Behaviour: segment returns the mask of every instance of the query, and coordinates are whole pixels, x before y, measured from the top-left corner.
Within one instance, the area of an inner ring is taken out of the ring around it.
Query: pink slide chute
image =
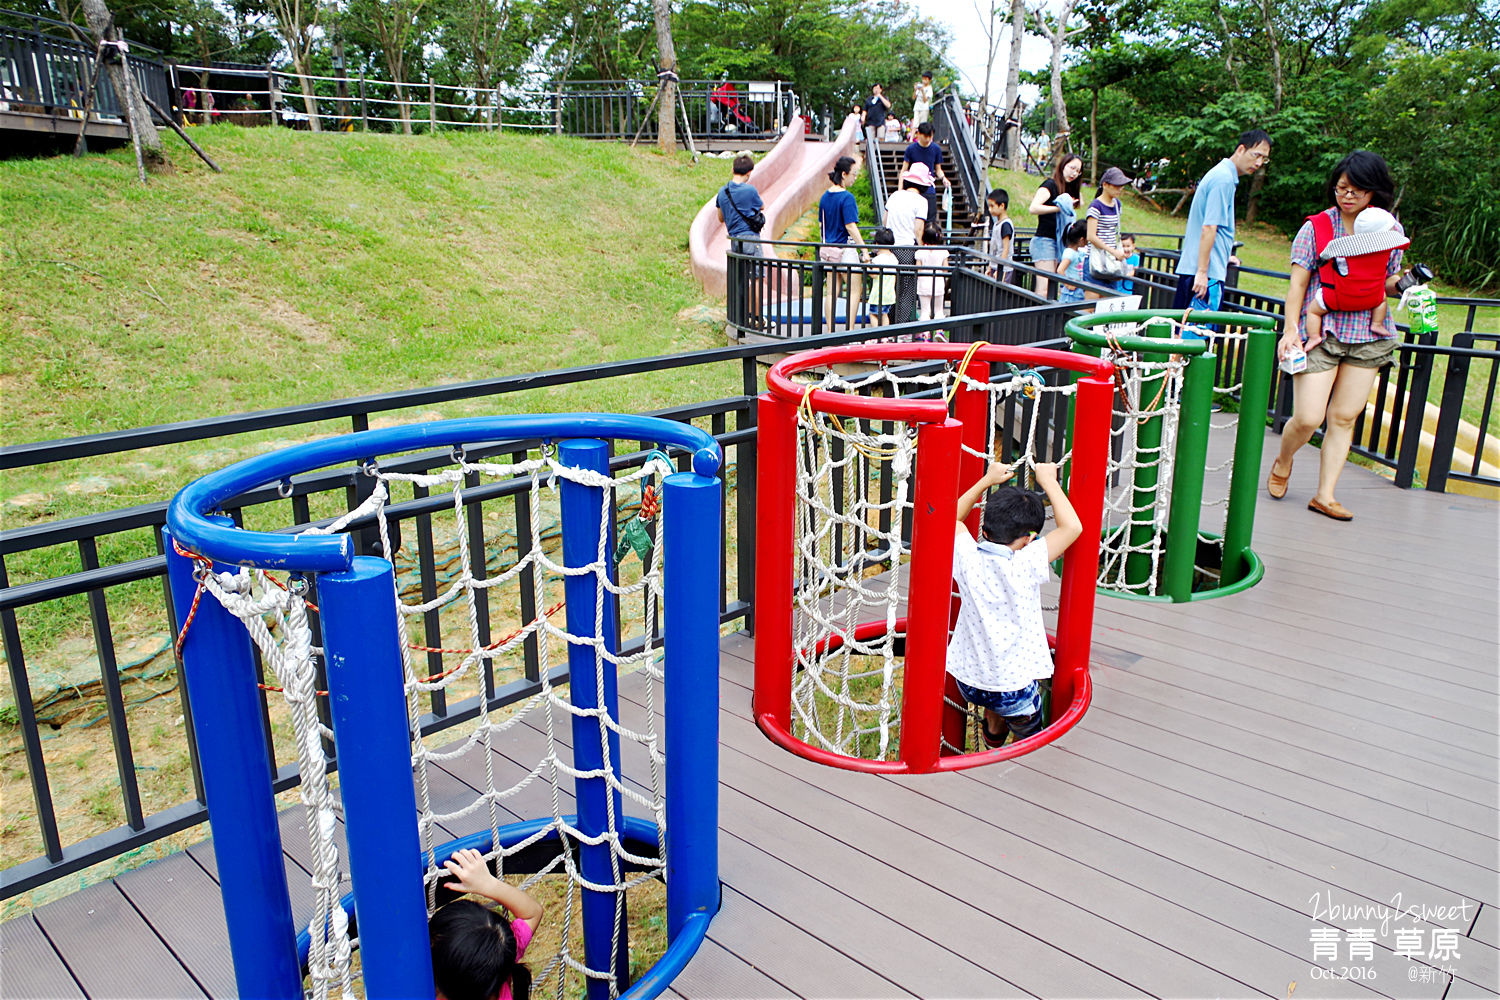
[[[827,175],[839,157],[856,154],[860,128],[859,116],[851,115],[845,121],[839,134],[830,143],[806,139],[802,118],[793,118],[785,135],[757,165],[751,179],[765,203],[766,227],[762,234],[768,238],[777,238],[816,202],[828,185]],[[692,270],[708,293],[723,297],[726,287],[727,230],[717,215],[715,201],[711,199],[699,211],[692,222],[689,241]],[[726,184],[730,176],[729,161],[723,161]]]

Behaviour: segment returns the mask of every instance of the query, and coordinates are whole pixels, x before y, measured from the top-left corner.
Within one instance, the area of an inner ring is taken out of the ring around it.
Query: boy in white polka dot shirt
[[[1041,495],[1015,486],[999,486],[1011,479],[1015,467],[991,461],[985,475],[958,500],[953,570],[962,603],[947,652],[947,667],[967,702],[985,708],[984,740],[991,749],[1001,747],[1011,733],[1021,740],[1041,729],[1041,695],[1037,680],[1051,677],[1053,670],[1041,608],[1040,587],[1049,578],[1050,566],[1082,533],[1082,524],[1058,480],[1058,465],[1049,462],[1035,465],[1035,479],[1053,508],[1057,527],[1039,538],[1047,516]],[[988,489],[998,487],[984,502],[979,542],[972,538],[963,522]]]

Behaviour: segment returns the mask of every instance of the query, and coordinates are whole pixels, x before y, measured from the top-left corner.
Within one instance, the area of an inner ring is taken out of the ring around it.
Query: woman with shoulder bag
[[[1128,176],[1117,167],[1110,167],[1104,172],[1098,194],[1087,210],[1087,237],[1090,281],[1119,291],[1119,282],[1125,277],[1127,255],[1120,247],[1122,204],[1120,197],[1124,187],[1130,183]],[[1085,296],[1090,299],[1101,298],[1098,292],[1088,291]]]

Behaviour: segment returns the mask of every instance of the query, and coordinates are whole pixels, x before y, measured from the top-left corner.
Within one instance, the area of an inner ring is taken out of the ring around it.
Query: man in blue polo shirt
[[[1235,239],[1235,194],[1240,175],[1250,175],[1270,161],[1271,138],[1264,130],[1254,129],[1242,134],[1233,153],[1208,171],[1197,186],[1191,205],[1176,273],[1179,278],[1174,298],[1174,309],[1219,309],[1228,265],[1239,261],[1232,255]]]
[[[914,139],[904,151],[901,174],[905,174],[915,163],[922,163],[926,165],[931,175],[942,183],[944,187],[952,187],[942,168],[943,158],[942,148],[934,140],[934,129],[930,122],[922,122],[916,129]],[[923,193],[929,205],[928,221],[934,225],[938,217],[936,189],[935,184],[929,186]]]

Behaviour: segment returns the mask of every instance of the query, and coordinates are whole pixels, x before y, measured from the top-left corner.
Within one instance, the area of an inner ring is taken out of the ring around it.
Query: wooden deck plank
[[[1323,671],[1320,658],[1301,653],[1294,641],[1281,636],[1276,647],[1262,652],[1238,648],[1226,650],[1222,632],[1212,620],[1198,624],[1188,615],[1156,622],[1150,616],[1134,614],[1128,616],[1099,612],[1113,636],[1130,641],[1133,653],[1153,652],[1171,664],[1187,662],[1203,675],[1237,682],[1270,696],[1290,698],[1323,711],[1362,720],[1378,720],[1395,709],[1412,717],[1392,736],[1405,736],[1410,741],[1437,745],[1433,750],[1452,748],[1448,755],[1470,768],[1494,768],[1495,725],[1479,711],[1463,709],[1427,695],[1400,690],[1365,678],[1362,690],[1361,679],[1348,672]],[[1427,683],[1437,687],[1443,682],[1434,678]]]
[[[1466,635],[1459,650],[1400,633],[1377,630],[1357,621],[1325,619],[1318,621],[1316,627],[1289,629],[1292,612],[1285,606],[1284,589],[1257,595],[1258,587],[1244,593],[1188,605],[1191,614],[1172,613],[1170,605],[1132,601],[1102,594],[1097,605],[1101,612],[1113,612],[1126,619],[1138,619],[1151,627],[1195,631],[1216,626],[1220,635],[1244,636],[1249,640],[1243,648],[1279,656],[1314,655],[1320,664],[1333,659],[1346,671],[1366,657],[1378,663],[1397,666],[1412,675],[1485,691],[1490,685],[1484,669],[1483,655],[1493,647],[1478,637]],[[1286,581],[1278,577],[1277,587],[1286,587]],[[1428,608],[1422,607],[1414,612],[1426,615]]]
[[[1038,797],[1026,786],[1035,781],[1018,764],[1009,763],[948,776],[920,776],[890,779],[953,811],[942,817],[933,805],[900,809],[901,822],[937,842],[977,822],[988,837],[977,833],[964,839],[994,854],[996,863],[1057,897],[1071,900],[1125,927],[1138,927],[1155,942],[1251,984],[1269,995],[1278,996],[1311,965],[1309,928],[1316,923],[1301,904],[1267,900],[1239,883],[1197,869],[1193,851],[1184,849],[1186,857],[1136,846],[1112,832],[1113,822],[1094,826],[1109,810],[1081,799],[1079,793],[1061,785]],[[1369,996],[1367,988],[1352,981],[1322,980],[1297,987],[1302,996]],[[1389,981],[1398,976],[1405,982],[1406,962],[1382,948],[1373,967]],[[1201,851],[1233,850],[1190,832],[1184,840],[1199,840]],[[981,793],[951,783],[957,777],[989,786]],[[867,783],[848,787],[850,798],[868,798]],[[814,781],[820,768],[777,750],[810,771]],[[1430,987],[1411,996],[1440,997],[1442,988]],[[1058,752],[1051,747],[1030,757],[1045,757]],[[1254,858],[1264,878],[1265,861]]]
[[[0,924],[0,993],[9,998],[34,998],[38,1000],[72,1000],[85,996],[78,983],[34,918],[33,914],[27,913]]]
[[[1475,917],[1475,921],[1468,935],[1473,939],[1494,948],[1500,949],[1500,907],[1489,905],[1483,905]]]
[[[1066,751],[1116,775],[1131,775],[1158,787],[1176,791],[1208,806],[1236,810],[1241,817],[1300,840],[1435,886],[1491,903],[1500,892],[1495,869],[1463,859],[1418,842],[1395,838],[1376,828],[1354,823],[1343,817],[1256,789],[1237,780],[1225,780],[1151,750],[1145,750],[1110,738],[1091,728],[1070,734]],[[1097,768],[1068,761],[1068,774],[1082,778],[1094,776]],[[1048,766],[1049,773],[1061,773],[1060,767]]]
[[[1193,768],[1226,783],[1224,794],[1238,797],[1243,808],[1260,801],[1269,810],[1268,796],[1349,823],[1348,836],[1359,836],[1365,831],[1376,832],[1494,873],[1499,845],[1494,835],[1474,833],[1425,817],[1407,808],[1398,808],[1329,786],[1315,771],[1300,771],[1271,767],[1253,758],[1179,736],[1166,726],[1148,729],[1133,720],[1113,715],[1096,704],[1091,709],[1088,731],[1111,741],[1100,760],[1118,767],[1121,759],[1112,752],[1121,746],[1145,755],[1152,780],[1162,781],[1162,770],[1191,759]],[[1307,816],[1293,825],[1300,831],[1308,831],[1319,817]],[[1070,746],[1071,750],[1091,757],[1089,745]],[[1318,761],[1308,756],[1307,767],[1317,769]]]
[[[878,904],[886,885],[872,881],[858,899],[800,869],[804,865],[818,872],[855,863],[853,853],[830,837],[814,837],[797,856],[784,860],[738,836],[720,837],[721,867],[726,884],[804,934],[892,983],[903,995],[930,996],[940,991],[952,996],[1019,997],[1029,994],[986,969],[993,961],[986,957],[985,964],[945,948],[930,937],[940,932],[920,906],[887,908]],[[1059,984],[1059,991],[1072,996],[1137,996],[1110,977],[1094,976],[1104,991],[1076,990]],[[746,805],[729,794],[722,805],[726,811]],[[1006,950],[1005,940],[994,941],[996,953]]]
[[[710,937],[702,943],[694,957],[672,983],[671,992],[687,1000],[703,997],[723,998],[727,1000],[793,1000],[798,996],[759,969],[728,951]]]
[[[1177,706],[1216,725],[1251,733],[1261,733],[1296,748],[1419,786],[1423,785],[1471,804],[1493,815],[1500,798],[1493,784],[1482,777],[1459,773],[1412,758],[1386,744],[1360,739],[1368,730],[1347,720],[1331,720],[1321,725],[1288,716],[1285,705],[1272,714],[1222,696],[1221,690],[1207,691],[1196,673],[1184,667],[1167,668],[1158,664],[1151,677],[1137,668],[1144,657],[1098,642],[1094,643],[1095,681],[1098,687],[1114,686],[1133,693],[1149,702]]]
[[[1108,622],[1114,629],[1103,642],[1122,645],[1126,651],[1142,657],[1131,666],[1132,673],[1186,686],[1238,706],[1274,708],[1276,712],[1319,733],[1343,735],[1369,743],[1387,746],[1417,761],[1474,777],[1493,792],[1497,760],[1471,748],[1478,743],[1473,735],[1460,732],[1444,721],[1407,713],[1394,725],[1390,709],[1347,696],[1337,696],[1308,682],[1260,673],[1257,658],[1227,652],[1218,638],[1187,634],[1183,646],[1149,638],[1144,629],[1127,633],[1120,629],[1118,620]]]
[[[797,996],[809,998],[860,997],[875,1000],[911,996],[896,985],[811,936],[774,911],[766,909],[732,887],[725,886],[721,908],[709,929],[709,939]],[[716,986],[710,995],[720,997]]]
[[[1006,775],[1005,787],[1039,804],[1098,825],[1120,839],[1179,859],[1204,873],[1273,900],[1309,920],[1310,904],[1319,896],[1343,904],[1389,904],[1399,893],[1407,905],[1450,906],[1459,902],[1462,892],[1427,885],[1413,878],[1241,816],[1236,809],[1210,805],[1073,755],[1059,748],[1059,761],[1047,760],[1045,772],[1037,762],[1023,762],[1016,770],[1027,773]],[[1478,976],[1494,964],[1494,954],[1479,954],[1469,971]],[[1378,959],[1394,948],[1393,926],[1389,934],[1379,937]],[[1347,929],[1365,926],[1357,919],[1328,918],[1327,922]],[[1435,925],[1456,926],[1457,920],[1432,920]],[[1171,816],[1171,821],[1155,819],[1158,815]]]
[[[1237,995],[1248,986],[1166,948],[1130,929],[1095,916],[1082,906],[1043,891],[1026,882],[1027,860],[1008,856],[998,867],[972,856],[1003,832],[971,822],[946,829],[953,846],[934,841],[885,816],[909,814],[913,808],[927,808],[918,797],[898,787],[874,788],[862,805],[780,770],[736,745],[726,755],[726,800],[741,793],[736,788],[754,788],[756,796],[775,797],[788,809],[809,797],[817,803],[815,827],[801,808],[792,814],[760,814],[759,843],[775,844],[789,856],[806,857],[806,844],[829,830],[865,856],[840,868],[810,873],[878,901],[889,911],[922,915],[944,913],[939,943],[968,956],[1005,955],[995,970],[1031,993],[1075,995],[1067,970],[1087,962],[1086,978],[1096,985],[1101,973],[1117,981],[1110,995],[1130,989],[1153,995]],[[1087,958],[1079,957],[1081,941],[1088,941]]]
[[[206,996],[113,882],[104,882],[45,905],[35,910],[33,915],[89,998],[198,998]]]
[[[1473,692],[1500,693],[1500,680],[1471,659],[1447,654],[1439,655],[1428,645],[1411,646],[1385,639],[1377,641],[1358,628],[1337,624],[1314,629],[1297,629],[1295,653],[1305,662],[1315,663],[1320,670],[1364,676],[1411,691],[1425,691],[1436,697],[1471,698]],[[1267,608],[1264,615],[1253,601],[1253,592],[1194,605],[1191,617],[1155,614],[1132,615],[1136,608],[1119,606],[1122,602],[1112,599],[1100,599],[1100,612],[1117,612],[1126,618],[1137,617],[1157,628],[1197,631],[1214,627],[1221,635],[1233,634],[1241,652],[1266,654],[1272,664],[1287,654],[1287,621],[1284,607]],[[1368,676],[1360,673],[1367,664],[1379,672]],[[1482,614],[1494,613],[1495,606]]]
[[[189,854],[179,852],[115,878],[116,884],[133,906],[149,923],[171,951],[209,996],[229,999],[237,995],[224,910],[218,885]]]
[[[1174,707],[1161,699],[1151,700],[1128,691],[1129,673],[1107,670],[1096,671],[1094,703],[1090,709],[1090,729],[1095,729],[1106,716],[1122,723],[1109,735],[1132,743],[1130,727],[1154,727],[1175,738],[1183,753],[1206,764],[1224,752],[1235,756],[1224,765],[1234,765],[1243,760],[1259,762],[1274,771],[1273,781],[1290,781],[1290,787],[1306,787],[1307,795],[1345,802],[1356,811],[1368,805],[1390,819],[1393,807],[1433,825],[1444,837],[1451,829],[1476,834],[1492,842],[1497,839],[1493,810],[1415,782],[1396,778],[1365,765],[1350,764],[1257,732],[1237,728]],[[1200,756],[1208,748],[1210,757]]]

